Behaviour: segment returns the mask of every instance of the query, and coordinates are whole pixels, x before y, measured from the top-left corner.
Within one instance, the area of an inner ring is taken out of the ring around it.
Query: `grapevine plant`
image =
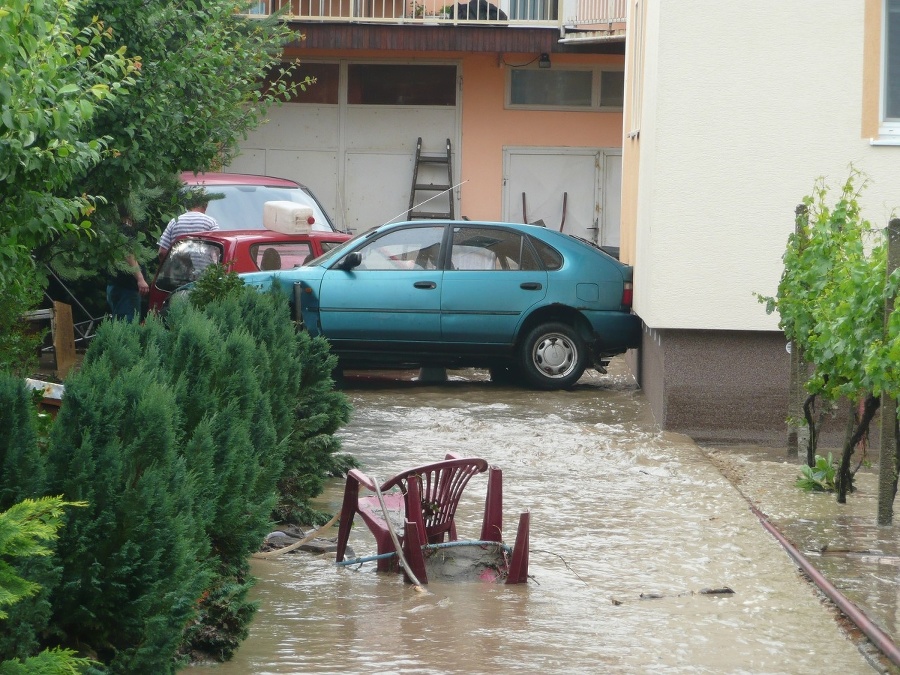
[[[851,418],[836,481],[839,502],[845,502],[847,493],[853,489],[850,461],[856,446],[866,437],[870,421],[878,409],[882,393],[900,395],[900,375],[895,364],[900,363],[900,317],[891,316],[885,337],[885,297],[896,297],[898,278],[897,272],[886,278],[887,241],[883,230],[876,230],[862,216],[858,200],[866,181],[858,171],[852,170],[833,206],[827,204],[829,190],[822,178],[816,181],[812,194],[805,197],[798,216],[796,230],[789,238],[783,258],[784,269],[775,297],[760,297],[769,313],[777,310],[784,335],[803,355],[811,370],[805,386],[809,396],[804,408],[810,429],[809,458],[815,457],[815,431],[810,405],[818,398],[834,406],[840,401],[850,401]]]

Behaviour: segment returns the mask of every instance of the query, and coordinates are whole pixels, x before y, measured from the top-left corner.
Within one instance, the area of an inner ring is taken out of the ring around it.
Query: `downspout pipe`
[[[813,581],[819,588],[873,643],[890,661],[896,665],[900,666],[900,650],[890,637],[883,631],[858,607],[848,599],[823,576],[781,533],[775,526],[770,523],[766,516],[751,504],[750,509],[757,516],[764,528],[774,536],[799,566]]]

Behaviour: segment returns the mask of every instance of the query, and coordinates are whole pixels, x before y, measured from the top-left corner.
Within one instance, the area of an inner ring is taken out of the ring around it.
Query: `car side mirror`
[[[345,256],[337,267],[342,270],[349,271],[359,266],[362,262],[362,258],[360,252],[351,252]]]

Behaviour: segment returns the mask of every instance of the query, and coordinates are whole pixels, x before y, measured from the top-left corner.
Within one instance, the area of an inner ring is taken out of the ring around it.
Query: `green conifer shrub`
[[[45,460],[39,449],[35,425],[37,411],[32,399],[22,380],[0,372],[0,512],[7,511],[25,500],[41,497],[45,490]],[[21,578],[28,579],[34,584],[35,591],[21,598],[7,610],[9,614],[0,628],[0,662],[25,659],[38,653],[41,648],[41,634],[49,624],[51,613],[49,596],[59,579],[59,571],[50,555],[20,556],[15,562],[16,571]],[[52,537],[47,537],[45,543],[48,551],[56,532]]]
[[[179,413],[174,394],[158,364],[124,348],[140,344],[141,325],[112,321],[100,327],[81,370],[67,378],[65,400],[52,431],[49,457],[50,490],[89,505],[72,513],[61,535],[57,556],[62,569],[62,579],[53,596],[54,626],[65,636],[67,643],[90,648],[112,673],[172,673],[183,627],[196,614],[196,602],[211,578],[205,565],[209,544],[194,515],[195,486],[179,450]]]
[[[166,325],[152,315],[145,323],[109,322],[100,327],[78,371],[67,379],[64,403],[51,433],[45,468],[33,430],[29,432],[21,387],[0,381],[1,429],[23,427],[23,434],[2,436],[0,466],[12,455],[16,466],[0,474],[0,497],[18,498],[17,490],[46,491],[88,504],[70,515],[54,560],[59,580],[51,579],[52,620],[25,622],[31,649],[13,656],[33,656],[35,632],[47,628],[98,659],[110,673],[173,672],[189,655],[228,659],[247,634],[256,605],[247,599],[252,583],[248,561],[272,526],[273,512],[310,518],[309,500],[321,492],[324,478],[340,464],[334,431],[350,417],[346,397],[335,391],[330,375],[335,364],[326,342],[296,330],[284,299],[235,284],[234,275],[219,277],[226,293],[211,293],[203,308],[174,302]]]
[[[13,637],[10,627],[8,609],[10,605],[15,607],[29,597],[41,593],[40,585],[26,574],[22,574],[21,567],[14,564],[24,559],[50,557],[53,551],[51,544],[56,539],[58,530],[62,524],[63,507],[82,505],[63,502],[59,497],[47,497],[35,500],[27,499],[0,513],[0,632],[8,639]],[[0,656],[0,675],[27,675],[83,672],[91,663],[90,659],[78,658],[74,651],[55,647],[39,651],[36,647],[30,650],[23,644],[18,653]]]
[[[244,326],[264,348],[264,359],[260,364],[264,391],[269,397],[279,445],[286,444],[282,456],[282,469],[278,481],[278,501],[273,517],[279,521],[301,524],[320,524],[328,518],[311,507],[311,500],[322,492],[326,477],[343,474],[356,463],[348,456],[339,454],[340,440],[333,434],[349,420],[351,407],[345,395],[336,390],[331,374],[338,362],[323,337],[312,338],[306,331],[298,331],[290,317],[290,309],[285,295],[276,289],[264,294],[245,287],[238,276],[218,266],[209,266],[197,283],[197,288],[190,296],[190,304],[201,307],[215,321],[231,330]]]
[[[276,515],[279,520],[299,524],[321,524],[327,520],[327,516],[313,509],[310,501],[322,493],[326,477],[344,474],[357,464],[352,458],[340,453],[340,439],[333,434],[350,419],[351,406],[345,395],[336,389],[331,374],[338,363],[325,338],[311,338],[307,332],[298,332],[296,336],[297,359],[303,364],[300,379],[301,386],[297,392],[293,418],[294,428],[284,462],[284,470],[278,484],[279,500]]]
[[[25,498],[34,498],[44,494],[45,482],[45,463],[38,446],[35,422],[36,411],[30,394],[22,379],[0,372],[0,510],[5,510]]]

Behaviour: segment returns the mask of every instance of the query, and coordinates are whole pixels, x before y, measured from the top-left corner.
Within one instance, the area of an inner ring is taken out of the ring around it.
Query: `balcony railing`
[[[463,3],[449,3],[445,0],[260,0],[252,3],[247,12],[252,16],[265,16],[284,10],[284,19],[331,22],[338,22],[443,25],[484,25],[538,27],[558,27],[562,34],[575,30],[615,36],[624,34],[627,0],[500,0],[494,3],[479,0]]]

